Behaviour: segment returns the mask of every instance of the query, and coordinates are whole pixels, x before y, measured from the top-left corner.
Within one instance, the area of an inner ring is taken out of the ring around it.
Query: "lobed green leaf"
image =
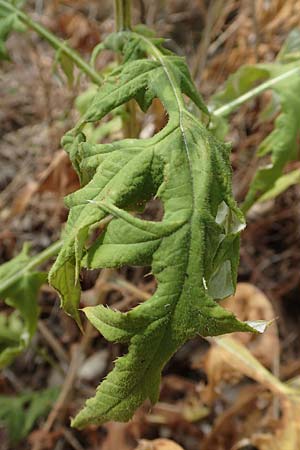
[[[80,296],[79,268],[119,267],[125,265],[150,265],[158,283],[157,292],[148,300],[125,314],[99,306],[85,308],[84,313],[93,324],[108,340],[128,343],[128,353],[116,361],[115,368],[99,386],[95,397],[87,401],[86,406],[73,421],[73,425],[80,428],[90,423],[102,423],[109,420],[127,421],[146,398],[157,402],[162,368],[175,351],[187,340],[197,335],[210,336],[236,331],[257,331],[248,324],[241,322],[219,305],[218,301],[234,292],[239,254],[239,234],[244,225],[244,218],[232,196],[231,175],[228,146],[219,142],[187,108],[183,94],[187,95],[202,111],[207,111],[191,80],[187,67],[182,59],[161,51],[161,44],[138,34],[126,34],[126,42],[122,50],[126,53],[127,46],[139,43],[141,51],[135,51],[138,60],[130,60],[112,72],[98,92],[79,124],[65,137],[63,142],[82,181],[82,189],[67,197],[66,202],[70,212],[62,249],[50,273],[49,281],[59,291],[63,308],[79,322],[78,307]],[[83,134],[86,124],[98,121],[108,113],[131,99],[136,99],[145,110],[154,98],[159,98],[164,106],[169,119],[165,128],[149,139],[126,139],[109,144],[89,144]],[[161,222],[146,221],[133,216],[138,206],[155,197],[160,198],[164,207],[164,215]],[[105,218],[110,218],[102,234],[88,247],[87,240],[90,231]],[[140,58],[144,51],[151,59]]]

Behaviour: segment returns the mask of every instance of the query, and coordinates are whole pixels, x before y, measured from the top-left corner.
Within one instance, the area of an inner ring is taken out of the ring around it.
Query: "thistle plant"
[[[280,186],[289,184],[281,176],[286,164],[296,157],[296,143],[300,128],[294,113],[300,108],[298,100],[291,101],[291,91],[285,88],[288,79],[293,90],[299,87],[299,61],[295,37],[291,37],[276,63],[243,68],[229,80],[224,90],[214,98],[208,110],[192,79],[184,58],[177,56],[165,47],[165,41],[143,26],[131,27],[129,0],[116,0],[116,15],[117,29],[94,49],[92,62],[105,48],[115,52],[120,63],[104,78],[75,52],[17,8],[14,1],[7,2],[0,0],[0,52],[6,57],[4,42],[10,32],[21,24],[39,33],[58,51],[58,59],[66,58],[88,76],[98,89],[80,120],[61,140],[80,179],[81,188],[64,199],[70,213],[61,240],[30,261],[27,250],[0,269],[0,293],[7,303],[19,310],[24,322],[12,343],[6,343],[0,353],[0,363],[7,364],[28,344],[35,330],[38,313],[35,296],[46,275],[35,270],[37,266],[52,256],[59,254],[49,273],[49,282],[59,293],[62,308],[82,327],[80,308],[81,288],[80,283],[81,269],[119,268],[123,266],[150,266],[158,287],[151,298],[125,313],[100,305],[83,308],[86,317],[107,340],[129,345],[127,353],[116,360],[114,369],[99,386],[96,393],[71,423],[79,429],[91,423],[100,424],[110,420],[127,421],[147,398],[154,404],[158,398],[162,368],[180,346],[195,336],[214,336],[236,331],[261,332],[266,324],[241,322],[221,306],[220,301],[235,292],[238,268],[240,233],[245,226],[244,216],[233,197],[230,158],[230,146],[217,138],[211,126],[221,116],[225,117],[242,103],[269,88],[279,97],[282,110],[272,134],[264,141],[262,153],[271,153],[273,166],[259,170],[250,188],[244,207],[244,212],[258,199],[280,192]],[[146,113],[155,98],[160,100],[168,118],[166,126],[151,138],[143,139],[124,133],[128,137],[111,143],[101,144],[89,140],[87,131],[91,125],[96,128],[104,117],[130,105]],[[164,211],[162,221],[140,219],[138,215],[150,199],[160,199]],[[20,304],[18,294],[22,288],[32,308]],[[284,130],[288,122],[293,131],[288,138]],[[22,339],[24,328],[28,334],[26,344]],[[263,84],[253,87],[253,82],[263,79]],[[8,336],[11,324],[4,325]],[[277,145],[278,135],[282,146]]]

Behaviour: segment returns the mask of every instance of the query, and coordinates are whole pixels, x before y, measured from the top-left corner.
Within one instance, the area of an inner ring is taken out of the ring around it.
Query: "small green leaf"
[[[255,65],[251,65],[241,66],[234,74],[230,75],[223,89],[212,97],[212,101],[213,109],[220,107],[227,103],[231,102],[251,89],[256,83],[264,81],[269,78],[270,75],[268,69],[264,67],[264,65],[259,64]]]
[[[300,29],[295,29],[290,32],[279,53],[277,59],[281,62],[285,63],[288,62],[299,61],[300,57]]]
[[[52,69],[54,73],[58,71],[57,70],[58,65],[59,65],[66,76],[68,83],[69,87],[73,87],[74,77],[74,63],[72,59],[64,52],[64,47],[67,44],[63,42],[61,46],[57,49],[55,54],[55,58]]]
[[[27,436],[32,429],[36,421],[41,417],[46,415],[55,401],[58,394],[58,388],[51,388],[42,391],[30,392],[26,392],[16,396],[0,396],[0,420],[8,430],[9,438],[12,444],[15,444]]]
[[[15,314],[7,317],[3,314],[0,317],[0,367],[10,364],[15,357],[27,347],[36,330],[37,322],[39,311],[37,301],[37,295],[41,285],[47,281],[47,274],[42,272],[35,272],[30,269],[30,264],[31,258],[28,253],[29,247],[25,244],[21,253],[8,262],[0,265],[0,298],[4,300],[6,304],[10,306],[16,310]],[[12,340],[5,339],[5,335],[10,333],[13,338]],[[22,273],[21,277],[18,275]]]
[[[10,288],[2,292],[0,290],[0,296],[6,298],[6,303],[10,306],[19,310],[20,313],[25,322],[26,329],[27,329],[31,338],[34,334],[36,329],[38,314],[39,312],[36,298],[41,285],[47,281],[47,274],[42,272],[32,272],[26,274]]]
[[[69,86],[72,87],[74,80],[74,64],[72,60],[63,52],[62,51],[59,57],[59,60],[61,67],[67,78]]]
[[[18,313],[16,311],[8,316],[4,314],[0,314],[0,370],[4,367],[9,365],[26,347],[28,345],[29,335],[24,329],[24,325]]]
[[[13,29],[14,19],[15,21],[15,17],[12,13],[10,15],[4,18],[0,18],[0,59],[9,59],[7,51],[5,46],[5,42],[7,39],[10,33]]]
[[[20,21],[16,13],[11,11],[9,7],[7,9],[4,5],[0,5],[0,60],[9,59],[9,55],[5,46],[5,43],[9,36],[12,31],[16,31],[23,32],[26,28]],[[23,3],[23,1],[19,1],[7,0],[7,4],[19,8]]]
[[[24,245],[21,252],[15,257],[9,261],[1,265],[0,266],[0,292],[1,292],[6,289],[5,285],[2,283],[4,282],[11,277],[16,274],[25,267],[30,261],[29,250],[29,246],[28,244],[24,244]]]
[[[290,187],[296,184],[300,184],[300,169],[296,169],[296,170],[291,171],[284,175],[278,178],[274,184],[274,186],[270,189],[263,195],[259,198],[259,202],[263,202],[275,198],[279,195],[285,191]]]

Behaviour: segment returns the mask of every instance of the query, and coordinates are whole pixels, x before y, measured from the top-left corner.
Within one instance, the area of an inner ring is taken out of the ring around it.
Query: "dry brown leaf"
[[[244,428],[249,427],[249,422],[253,423],[253,414],[256,409],[255,407],[257,399],[261,397],[263,390],[262,386],[247,386],[241,389],[237,398],[232,405],[217,417],[214,423],[213,428],[201,443],[201,450],[209,450],[223,448],[229,448],[230,445],[240,439],[240,434],[244,432]],[[255,413],[254,417],[257,423],[257,416]],[[243,428],[241,428],[241,423],[243,424]]]
[[[10,213],[10,217],[14,217],[15,215],[22,214],[22,213],[27,207],[33,195],[37,192],[39,184],[35,181],[29,181],[18,193],[13,202],[12,207]]]
[[[173,441],[168,439],[156,439],[152,441],[146,440],[141,440],[135,450],[184,450],[183,447],[182,447]]]
[[[254,437],[255,443],[260,450],[299,450],[300,446],[300,391],[293,388],[282,382],[263,367],[257,359],[240,343],[229,337],[218,337],[213,340],[224,350],[222,357],[227,359],[231,365],[270,390],[275,395],[280,397],[283,414],[274,434],[266,434]]]
[[[258,428],[257,424],[263,425],[257,419],[252,426],[252,431],[250,434],[248,428],[248,435],[252,435],[251,442],[260,450],[299,450],[300,446],[300,391],[282,382],[268,371],[247,349],[244,345],[230,337],[217,337],[212,340],[223,350],[219,355],[222,359],[227,361],[237,370],[256,381],[263,387],[271,391],[276,397],[278,396],[281,402],[282,414],[276,425],[275,431],[261,434],[256,433]],[[218,423],[221,419],[218,419],[216,426],[205,442],[204,449],[209,449],[209,445],[214,441]],[[222,420],[227,419],[227,413],[226,411]],[[258,404],[256,409],[259,415]],[[243,428],[246,425],[244,421]],[[270,424],[268,428],[272,428]]]
[[[99,27],[82,14],[81,13],[67,12],[69,13],[60,14],[59,19],[59,27],[61,32],[68,36],[70,42],[72,47],[79,48],[85,50],[91,50],[99,42],[101,37],[99,31]]]
[[[185,399],[177,401],[173,404],[168,403],[160,402],[155,405],[147,416],[147,422],[154,424],[166,424],[171,427],[183,426],[184,423],[191,423],[196,422],[205,418],[210,414],[210,409],[204,405],[196,394]]]
[[[13,217],[22,214],[26,209],[34,195],[39,192],[43,192],[47,191],[56,194],[61,198],[79,188],[79,184],[78,177],[73,169],[68,156],[63,150],[59,150],[54,155],[48,167],[38,175],[37,180],[29,181],[17,195],[12,205],[9,217]]]
[[[212,341],[216,343],[223,351],[220,355],[220,357],[235,369],[248,377],[253,379],[264,386],[275,394],[282,396],[286,396],[296,392],[296,391],[291,388],[287,385],[283,383],[263,366],[250,352],[243,344],[231,337],[225,336],[212,338]]]
[[[234,313],[241,321],[247,321],[264,320],[268,322],[275,319],[275,312],[270,301],[261,290],[249,283],[238,283],[235,296],[230,297],[221,304]],[[235,333],[231,335],[240,342],[247,346],[253,355],[265,366],[269,368],[273,367],[274,359],[278,357],[279,353],[279,345],[278,330],[275,322],[272,326],[268,327],[264,333],[257,335],[249,333]]]
[[[51,162],[46,170],[41,173],[38,178],[39,184],[39,192],[49,191],[58,194],[59,196],[63,196],[79,188],[79,183],[78,178],[72,166],[68,154],[63,150],[58,150],[54,155]]]
[[[134,447],[128,435],[128,430],[129,426],[125,423],[111,422],[105,425],[105,427],[107,434],[106,438],[101,446],[101,450],[116,450],[114,449],[123,450],[133,450]]]
[[[252,437],[251,442],[254,445],[260,450],[300,450],[300,402],[299,398],[287,398],[282,401],[282,416],[276,428],[275,433],[256,434]]]
[[[254,286],[248,283],[238,283],[235,297],[231,297],[222,303],[225,307],[233,312],[242,321],[249,320],[247,321],[263,320],[270,321],[274,319],[275,314],[272,305],[266,296],[258,289]],[[228,355],[224,354],[224,349],[220,346],[213,345],[208,352],[204,361],[204,366],[208,379],[208,384],[203,394],[207,402],[211,404],[221,387],[222,382],[228,382],[235,385],[245,373],[238,368],[234,368],[233,365],[228,363]],[[260,335],[255,335],[248,333],[233,333],[230,337],[244,345],[250,350],[252,355],[260,361],[265,366],[269,368],[275,368],[279,357],[279,346],[278,331],[275,323]],[[194,367],[201,365],[201,361],[194,360]]]

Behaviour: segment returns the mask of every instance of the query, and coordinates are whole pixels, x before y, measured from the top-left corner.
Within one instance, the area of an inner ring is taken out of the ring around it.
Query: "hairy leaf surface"
[[[158,283],[157,291],[149,300],[124,314],[101,306],[85,308],[85,315],[109,341],[128,343],[128,353],[117,360],[114,369],[97,389],[96,396],[89,400],[73,422],[73,426],[82,427],[89,423],[100,423],[110,420],[127,421],[147,397],[153,402],[157,401],[162,368],[175,351],[187,340],[199,334],[212,336],[234,331],[255,331],[249,324],[240,322],[216,302],[234,292],[239,254],[239,232],[244,226],[244,219],[232,196],[229,147],[219,142],[186,108],[183,92],[204,112],[206,109],[191,80],[187,67],[182,59],[161,51],[161,44],[139,35],[126,33],[122,49],[124,53],[138,44],[151,59],[141,58],[142,51],[135,51],[138,60],[129,59],[120,67],[113,71],[96,95],[92,104],[76,128],[64,138],[64,144],[81,179],[83,187],[65,199],[70,211],[63,247],[50,273],[50,282],[60,293],[63,307],[79,322],[78,305],[80,294],[79,270],[82,265],[89,268],[118,267],[125,265],[150,265]],[[162,101],[169,118],[167,126],[151,139],[127,139],[108,144],[91,144],[85,141],[84,128],[86,123],[98,121],[106,114],[131,99],[136,99],[145,111],[155,97]],[[164,215],[161,222],[146,221],[135,217],[133,212],[153,196],[160,198],[164,206]],[[111,219],[100,236],[86,249],[86,242],[90,229],[107,217]]]

